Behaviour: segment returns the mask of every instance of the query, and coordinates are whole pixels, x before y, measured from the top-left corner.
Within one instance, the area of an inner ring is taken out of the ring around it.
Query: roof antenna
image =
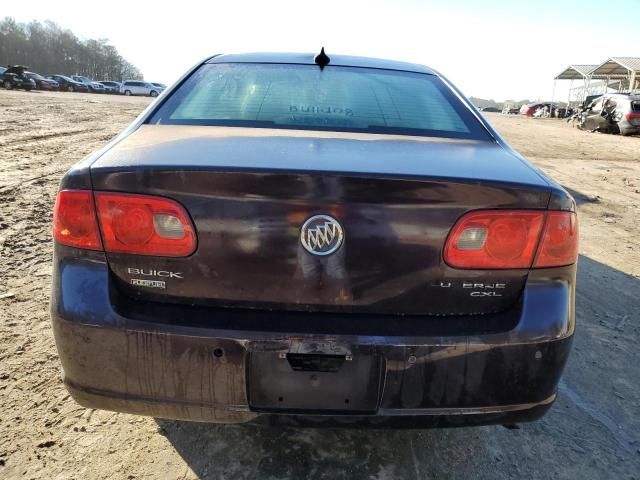
[[[330,57],[325,54],[324,47],[321,47],[321,52],[314,57],[314,62],[320,67],[321,71],[323,70],[325,66],[329,64],[330,60]]]

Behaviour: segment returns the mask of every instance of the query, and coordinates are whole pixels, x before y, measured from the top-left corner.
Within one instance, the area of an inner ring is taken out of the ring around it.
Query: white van
[[[142,95],[146,96],[157,97],[161,90],[150,83],[142,81],[127,80],[127,81],[122,82],[120,89],[120,93],[128,96],[135,95]]]

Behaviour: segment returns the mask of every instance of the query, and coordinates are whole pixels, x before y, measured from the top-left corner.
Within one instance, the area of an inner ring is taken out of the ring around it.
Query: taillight
[[[161,197],[142,195],[105,192],[93,192],[86,190],[63,190],[58,193],[54,214],[53,238],[61,244],[81,248],[111,252],[174,257],[188,256],[196,250],[196,234],[188,215],[183,207],[175,201]]]
[[[625,115],[626,119],[630,120],[633,119],[640,119],[640,113],[628,113],[626,114]]]
[[[196,247],[196,238],[195,231],[187,214],[183,207],[173,200],[153,196],[104,192],[95,192],[96,205],[105,251],[110,252],[129,253],[134,254],[178,257],[187,256],[194,252]]]
[[[549,212],[530,210],[495,210],[472,212],[460,218],[451,231],[446,241],[444,251],[444,259],[447,264],[455,268],[472,269],[527,269],[533,266],[540,268],[573,264],[577,258],[577,224],[574,212]]]
[[[575,263],[578,257],[578,226],[576,214],[571,212],[562,212],[550,211],[547,215],[547,219],[538,254],[534,264],[534,268],[542,268],[569,265]]]
[[[69,246],[86,249],[97,250],[102,250],[92,193],[84,190],[64,190],[57,193],[53,219],[53,238],[59,243]]]
[[[455,268],[478,269],[505,269],[530,268],[534,257],[544,220],[544,212],[536,211],[477,211],[465,215],[458,221],[449,235],[445,246],[444,257],[446,263]]]

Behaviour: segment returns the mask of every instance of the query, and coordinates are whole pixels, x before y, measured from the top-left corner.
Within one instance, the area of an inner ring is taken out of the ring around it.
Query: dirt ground
[[[493,115],[488,118],[514,147],[572,192],[579,204],[582,239],[577,304],[579,328],[556,404],[544,419],[512,430],[497,426],[468,429],[405,431],[374,431],[269,429],[252,426],[221,426],[170,421],[85,409],[75,404],[62,386],[57,355],[48,316],[51,261],[50,218],[58,180],[69,166],[113,137],[150,102],[145,98],[110,97],[82,94],[0,91],[0,478],[86,479],[91,478],[251,478],[358,479],[431,478],[640,479],[640,138],[593,134],[575,130],[562,121]]]

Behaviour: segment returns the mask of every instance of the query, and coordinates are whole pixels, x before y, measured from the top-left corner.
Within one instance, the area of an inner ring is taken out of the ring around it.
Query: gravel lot
[[[381,479],[404,478],[495,478],[640,479],[640,138],[592,134],[575,130],[562,121],[492,115],[488,118],[515,148],[573,192],[579,204],[582,239],[578,291],[578,332],[556,404],[543,420],[512,430],[497,426],[469,429],[402,431],[348,431],[273,429],[250,426],[221,426],[170,421],[84,409],[73,402],[61,384],[58,360],[48,317],[51,262],[50,217],[58,181],[69,166],[116,135],[149,103],[149,99],[60,93],[0,91],[0,478],[230,478]]]

